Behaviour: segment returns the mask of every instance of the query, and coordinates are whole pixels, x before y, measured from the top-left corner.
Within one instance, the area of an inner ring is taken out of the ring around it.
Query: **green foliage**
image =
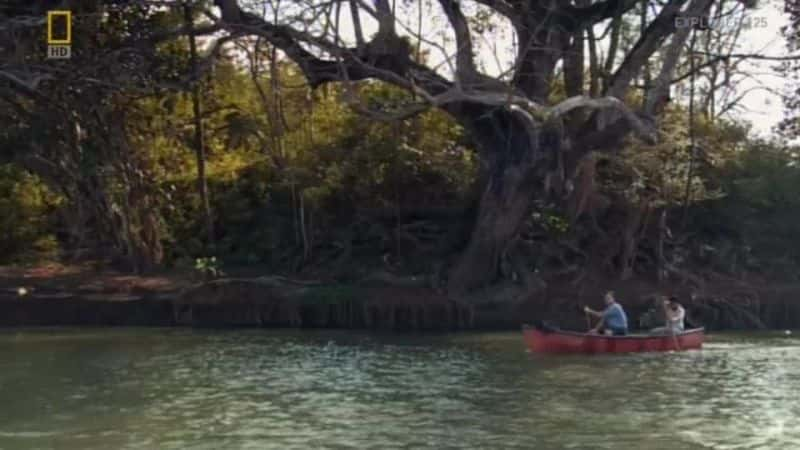
[[[112,245],[129,254],[163,245],[166,264],[183,265],[209,278],[221,275],[221,265],[266,265],[279,270],[291,269],[330,248],[343,249],[350,235],[370,241],[381,258],[391,244],[391,224],[365,223],[373,210],[465,205],[479,165],[460,126],[442,111],[431,111],[406,120],[388,123],[366,119],[342,103],[343,87],[332,83],[310,91],[296,66],[281,59],[271,66],[269,46],[249,47],[261,62],[250,68],[240,55],[221,56],[201,81],[207,161],[206,169],[216,237],[213,247],[205,239],[203,212],[197,186],[197,162],[193,147],[193,110],[184,79],[188,70],[187,39],[149,39],[182,24],[178,9],[120,6],[106,14],[81,14],[81,29],[93,31],[74,46],[74,62],[75,77],[109,80],[108,86],[61,82],[42,83],[43,96],[65,106],[66,113],[24,98],[15,104],[26,112],[0,109],[0,157],[8,161],[48,161],[35,178],[15,165],[0,166],[0,249],[4,258],[18,259],[24,254],[55,254],[60,244],[53,231],[55,218],[69,215],[71,230],[89,227],[89,245]],[[776,144],[750,142],[746,126],[697,116],[695,127],[696,150],[692,152],[685,108],[672,105],[661,118],[659,145],[646,147],[633,139],[612,155],[598,155],[597,176],[591,188],[621,210],[632,210],[649,201],[654,208],[680,209],[686,203],[693,213],[692,231],[700,232],[703,256],[721,270],[757,269],[788,274],[800,258],[796,193],[798,186],[796,155]],[[398,108],[416,100],[407,92],[379,82],[356,82],[353,87],[368,108]],[[554,204],[531,218],[553,241],[586,231]],[[125,41],[157,42],[142,63],[123,52],[119,60],[103,59],[97,49],[123,45]],[[494,33],[494,20],[481,10],[469,17],[478,32]],[[637,23],[623,22],[621,45],[629,48],[635,41]],[[566,96],[561,77],[555,78],[548,98],[555,103]],[[343,293],[317,291],[318,299],[347,298]],[[642,101],[632,93],[631,105]],[[606,229],[620,224],[600,223]]]
[[[653,206],[660,207],[682,206],[687,199],[687,184],[689,188],[688,202],[695,203],[717,198],[721,195],[718,180],[707,176],[713,168],[729,163],[741,150],[742,143],[747,142],[747,129],[740,124],[719,120],[712,123],[700,114],[695,120],[694,153],[692,150],[686,111],[683,107],[675,106],[664,112],[659,123],[660,141],[655,145],[645,145],[633,138],[628,139],[627,144],[617,155],[604,155],[600,157],[606,161],[605,169],[600,175],[600,182],[604,191],[631,204],[637,204],[645,195],[651,197]]]
[[[752,270],[762,272],[766,275],[781,278],[800,278],[800,203],[800,172],[797,149],[785,147],[776,143],[756,141],[750,144],[733,160],[716,170],[713,176],[718,179],[725,196],[706,205],[696,220],[695,226],[704,233],[711,245],[708,249],[709,257],[718,268],[730,271]]]
[[[216,257],[202,257],[195,260],[194,270],[205,279],[215,279],[224,276],[224,273],[221,269],[221,265]]]
[[[1,262],[23,262],[35,259],[51,259],[57,256],[59,247],[54,235],[53,214],[62,200],[48,189],[38,177],[9,164],[1,164],[0,169],[0,254]]]
[[[548,210],[534,212],[532,216],[535,222],[543,228],[551,237],[556,238],[566,235],[570,227],[568,219],[557,211],[552,209],[546,209]]]
[[[302,244],[298,230],[301,213],[312,245],[330,240],[329,232],[352,222],[360,209],[412,206],[438,206],[461,202],[474,175],[477,162],[464,143],[461,128],[442,112],[433,111],[399,123],[383,123],[366,120],[340,102],[340,87],[331,84],[311,93],[294,65],[278,64],[281,90],[277,91],[268,75],[259,75],[255,89],[242,89],[242,85],[255,87],[251,75],[224,61],[215,66],[204,100],[204,124],[207,131],[207,176],[217,238],[213,253],[233,265],[265,264],[282,268]],[[154,184],[164,205],[162,212],[166,226],[164,237],[167,262],[204,256],[202,215],[196,185],[196,165],[191,147],[191,103],[189,97],[176,93],[160,98],[147,98],[137,101],[130,114],[131,137],[137,147],[146,149]],[[381,83],[364,83],[358,88],[366,102],[374,104],[400,104],[411,99],[405,92]],[[272,99],[280,98],[279,127],[276,131]]]

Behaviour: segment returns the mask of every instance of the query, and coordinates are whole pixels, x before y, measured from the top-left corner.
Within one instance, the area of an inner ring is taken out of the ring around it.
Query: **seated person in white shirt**
[[[682,333],[685,328],[684,324],[685,318],[685,310],[678,302],[676,297],[672,296],[664,299],[663,305],[666,322],[666,326],[656,328],[651,330],[651,334],[675,334]]]

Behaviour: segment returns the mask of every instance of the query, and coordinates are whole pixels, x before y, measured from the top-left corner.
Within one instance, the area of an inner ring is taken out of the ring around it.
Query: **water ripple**
[[[772,336],[714,336],[704,351],[668,354],[544,357],[525,353],[518,333],[409,336],[373,335],[346,332],[138,330],[51,330],[0,334],[0,448],[119,449],[447,449],[522,448],[551,449],[800,449],[800,409],[793,400],[800,389],[800,341]]]

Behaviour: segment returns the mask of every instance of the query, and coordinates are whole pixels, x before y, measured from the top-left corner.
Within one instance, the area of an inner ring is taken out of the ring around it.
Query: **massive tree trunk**
[[[534,177],[527,173],[527,169],[518,165],[513,165],[504,169],[500,175],[489,182],[481,197],[479,211],[467,246],[449,275],[448,290],[451,294],[457,295],[477,287],[491,283],[498,273],[498,264],[503,253],[508,249],[508,245],[516,235],[525,218],[529,215],[531,202],[536,192]]]
[[[485,174],[475,219],[467,246],[450,272],[448,280],[448,292],[456,296],[491,283],[498,275],[499,262],[530,213],[535,197],[544,195],[544,180],[548,172],[557,167],[554,155],[558,155],[560,138],[556,131],[544,128],[536,129],[525,125],[520,118],[507,111],[497,110],[486,115],[470,111],[477,120],[466,123],[479,148]]]

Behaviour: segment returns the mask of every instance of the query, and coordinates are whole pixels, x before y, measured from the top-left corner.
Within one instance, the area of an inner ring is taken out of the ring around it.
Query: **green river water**
[[[488,333],[433,335],[381,335],[344,331],[129,329],[0,329],[0,449],[105,449],[341,449],[670,449],[800,449],[800,339],[776,333],[711,335],[703,351],[660,354],[545,357],[526,353],[520,333]]]

